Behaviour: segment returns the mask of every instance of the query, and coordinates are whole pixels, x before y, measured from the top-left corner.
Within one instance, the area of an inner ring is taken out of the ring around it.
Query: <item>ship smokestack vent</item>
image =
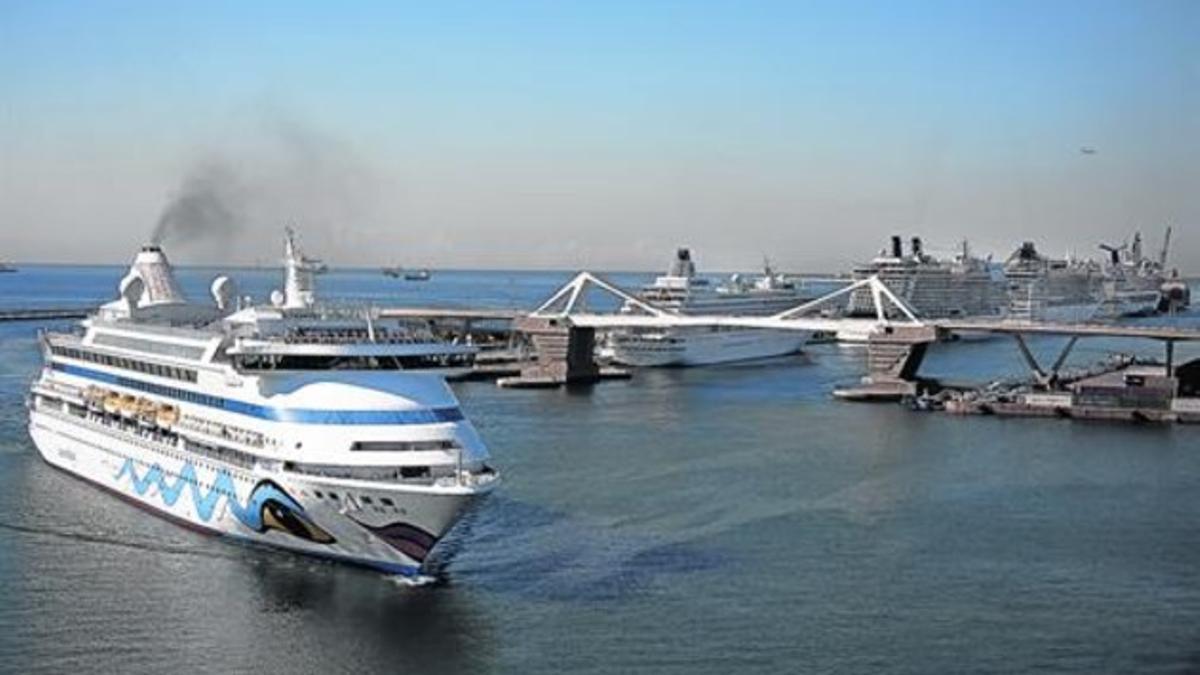
[[[920,258],[922,254],[922,241],[920,237],[912,237],[911,241],[912,251],[912,255],[915,257]]]
[[[137,303],[138,308],[154,305],[181,304],[186,302],[183,292],[175,278],[171,264],[160,246],[152,243],[142,247],[131,266],[130,273],[140,279],[142,286],[140,297]]]
[[[676,252],[676,256],[668,271],[668,276],[675,277],[682,277],[691,278],[695,276],[695,265],[688,248],[678,248]]]
[[[893,235],[891,238],[891,253],[893,258],[899,258],[903,256],[902,247],[902,241],[901,237],[897,235]]]

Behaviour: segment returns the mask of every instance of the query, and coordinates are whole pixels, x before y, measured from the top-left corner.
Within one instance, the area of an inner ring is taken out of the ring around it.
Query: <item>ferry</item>
[[[432,550],[469,508],[498,484],[499,476],[489,463],[489,452],[445,382],[445,374],[469,366],[475,348],[441,342],[421,327],[382,323],[368,311],[316,302],[313,261],[302,257],[289,230],[286,240],[284,288],[273,292],[270,305],[248,306],[228,276],[212,282],[212,303],[195,303],[184,296],[164,251],[157,244],[143,247],[119,286],[119,296],[82,322],[79,332],[41,334],[44,367],[30,387],[29,430],[38,452],[49,464],[182,525],[244,541],[410,576],[422,574]]]
[[[386,267],[382,268],[382,273],[386,276],[393,278],[402,278],[407,281],[429,281],[432,275],[430,270],[426,268],[414,269],[407,270],[398,266],[393,267]]]
[[[698,366],[783,356],[801,351],[812,334],[806,331],[714,327],[701,328],[627,329],[610,332],[601,351],[601,356],[626,365],[638,367]],[[672,312],[695,315],[762,316],[778,313],[802,304],[810,299],[803,289],[772,269],[769,261],[765,262],[763,275],[753,280],[735,274],[724,284],[714,284],[697,274],[690,249],[679,248],[666,274],[658,277],[638,294],[639,299]],[[623,307],[622,311],[633,311],[632,307]]]

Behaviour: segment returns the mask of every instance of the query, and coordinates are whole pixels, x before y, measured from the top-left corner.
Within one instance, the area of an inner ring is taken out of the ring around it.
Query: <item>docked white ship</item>
[[[625,329],[614,331],[608,335],[602,354],[622,364],[641,367],[674,366],[698,366],[782,356],[800,351],[812,334],[806,331],[759,329],[714,326],[656,329]],[[736,274],[724,284],[717,286],[698,276],[689,249],[680,248],[668,271],[640,291],[638,298],[657,307],[680,314],[742,316],[767,316],[797,306],[809,299],[801,288],[776,272],[767,264],[761,277],[748,280]]]
[[[1167,283],[1166,270],[1172,228],[1168,227],[1157,260],[1145,255],[1140,232],[1135,232],[1131,242],[1117,246],[1101,244],[1100,248],[1109,253],[1109,259],[1104,268],[1105,279],[1104,296],[1100,310],[1101,315],[1108,317],[1147,316],[1158,312],[1165,292],[1164,287]]]
[[[1032,242],[1024,242],[1008,259],[1003,268],[1008,285],[1009,305],[1006,320],[1017,321],[1083,322],[1095,318],[1105,296],[1105,276],[1100,265],[1093,261],[1072,258],[1056,259],[1041,255]]]
[[[284,291],[274,293],[272,306],[240,307],[230,279],[221,276],[212,285],[214,304],[192,303],[185,298],[160,247],[144,246],[120,286],[120,297],[84,321],[79,334],[43,334],[44,368],[31,387],[29,430],[45,461],[149,510],[206,532],[407,575],[418,574],[433,548],[471,504],[498,484],[485,447],[444,380],[445,370],[469,363],[474,349],[438,341],[431,334],[399,324],[384,326],[365,311],[325,307],[314,302],[313,264],[298,254],[289,232]]]
[[[868,263],[856,266],[851,274],[854,281],[877,277],[922,318],[933,319],[996,319],[1003,315],[1007,306],[1006,285],[1001,271],[988,260],[973,256],[965,240],[956,256],[949,259],[938,258],[925,251],[920,237],[912,237],[910,253],[904,254],[901,237],[892,236],[890,250],[884,249]],[[867,287],[851,293],[846,313],[851,317],[876,316],[875,298]],[[837,337],[843,342],[865,342],[871,333],[860,326],[839,331]]]

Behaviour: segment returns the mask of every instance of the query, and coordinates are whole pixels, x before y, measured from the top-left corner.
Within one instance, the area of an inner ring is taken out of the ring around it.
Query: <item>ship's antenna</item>
[[[1164,237],[1163,245],[1160,254],[1159,259],[1160,267],[1165,268],[1166,263],[1168,256],[1169,248],[1172,232],[1172,226],[1167,226]]]

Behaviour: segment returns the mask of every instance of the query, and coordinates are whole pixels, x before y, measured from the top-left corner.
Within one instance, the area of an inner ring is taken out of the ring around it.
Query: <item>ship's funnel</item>
[[[901,258],[903,254],[902,249],[902,238],[896,234],[891,237],[892,258]]]
[[[277,304],[282,307],[289,309],[300,309],[308,307],[314,303],[315,293],[315,285],[314,274],[316,266],[312,260],[305,258],[295,241],[295,232],[290,228],[285,228],[284,285],[282,302]]]
[[[922,255],[922,241],[920,237],[912,237],[911,242],[912,251],[912,255],[916,258],[920,258]]]
[[[142,283],[140,298],[137,303],[137,307],[186,303],[186,299],[174,276],[172,267],[160,246],[153,244],[142,246],[132,265],[128,276],[136,276]]]
[[[673,277],[682,277],[691,278],[695,276],[695,267],[689,248],[679,248],[676,252],[676,256],[671,265],[668,271],[668,276]]]

